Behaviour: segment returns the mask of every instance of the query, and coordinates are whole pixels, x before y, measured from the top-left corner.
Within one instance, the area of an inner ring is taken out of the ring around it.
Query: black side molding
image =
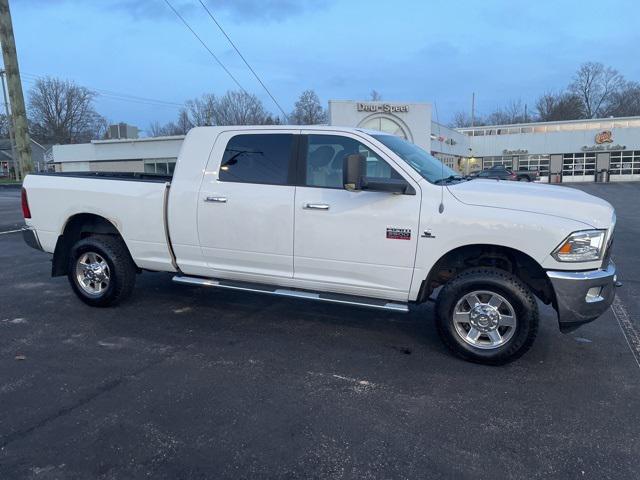
[[[28,246],[37,250],[42,251],[42,248],[35,232],[35,231],[30,228],[26,228],[22,230],[23,239]]]

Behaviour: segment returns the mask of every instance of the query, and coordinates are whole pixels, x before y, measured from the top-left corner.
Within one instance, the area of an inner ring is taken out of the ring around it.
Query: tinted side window
[[[346,156],[354,154],[362,155],[366,159],[367,169],[367,178],[401,178],[385,161],[363,144],[351,138],[331,135],[308,135],[308,144],[306,156],[306,185],[311,186],[331,188],[343,188],[343,161]]]
[[[219,176],[220,181],[265,184],[288,185],[289,173],[292,155],[293,134],[241,134],[230,138],[222,158]]]

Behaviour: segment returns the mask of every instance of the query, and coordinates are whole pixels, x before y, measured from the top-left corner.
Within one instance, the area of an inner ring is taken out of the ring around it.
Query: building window
[[[401,137],[406,140],[409,140],[408,136],[401,125],[394,120],[383,116],[379,116],[367,119],[359,125],[362,128],[380,131]]]
[[[640,174],[640,151],[626,151],[622,152],[611,152],[610,157],[610,174],[615,175],[623,175]]]
[[[170,158],[168,159],[152,159],[144,160],[144,172],[147,173],[158,174],[162,174],[166,175],[168,174],[173,175],[175,168],[176,163],[176,159]]]
[[[459,171],[458,164],[459,157],[455,155],[437,152],[431,153],[437,158],[445,165],[450,168],[456,171]]]
[[[550,159],[550,155],[531,154],[533,155],[523,155],[519,156],[519,170],[539,171],[541,176],[548,175],[549,169]]]
[[[513,156],[494,156],[490,157],[484,157],[482,160],[483,169],[486,169],[501,165],[509,169],[511,169],[513,165]]]
[[[562,172],[564,176],[579,176],[594,175],[595,169],[596,156],[595,152],[587,152],[589,153],[565,154],[563,156],[563,168]]]
[[[582,121],[574,122],[562,122],[554,124],[544,124],[521,126],[514,126],[510,127],[500,126],[496,128],[478,127],[460,129],[459,131],[468,136],[481,136],[538,133],[591,130],[595,131],[604,129],[640,127],[640,119],[633,119],[631,120],[622,120],[594,122],[586,122]]]

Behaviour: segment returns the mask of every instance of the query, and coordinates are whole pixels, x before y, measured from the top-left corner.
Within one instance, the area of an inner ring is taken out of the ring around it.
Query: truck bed
[[[36,229],[41,245],[46,252],[53,252],[58,239],[71,219],[78,215],[93,215],[105,219],[115,227],[125,241],[138,267],[154,270],[173,271],[165,222],[165,209],[171,175],[163,175],[127,172],[65,172],[33,174],[27,176],[23,185],[27,193],[32,217],[26,224]]]
[[[111,180],[137,181],[150,182],[158,182],[163,183],[172,181],[172,175],[157,174],[153,173],[129,172],[42,172],[40,173],[34,173],[30,175],[38,175],[60,177],[85,178],[91,178]]]

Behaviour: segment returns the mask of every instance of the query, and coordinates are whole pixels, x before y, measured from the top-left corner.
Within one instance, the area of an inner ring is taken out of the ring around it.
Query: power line
[[[199,0],[199,2],[205,10],[211,19],[216,25],[223,34],[242,60],[269,96],[271,99],[281,112],[286,120],[288,119],[288,116],[270,91],[242,54],[226,32],[203,1]]]
[[[156,99],[128,94],[108,90],[89,87],[93,91],[94,91],[104,98],[140,104],[164,106],[176,108],[180,108],[184,107],[184,104],[163,100]],[[23,77],[23,81],[30,82],[34,82],[40,79],[45,79],[46,77],[29,73],[21,72],[21,77]]]
[[[244,93],[248,95],[248,93],[242,86],[239,82],[220,60],[193,29],[184,18],[174,7],[168,0],[164,0],[167,5],[168,5],[184,24],[198,40],[209,53],[216,61],[219,65],[228,75],[241,90]]]

